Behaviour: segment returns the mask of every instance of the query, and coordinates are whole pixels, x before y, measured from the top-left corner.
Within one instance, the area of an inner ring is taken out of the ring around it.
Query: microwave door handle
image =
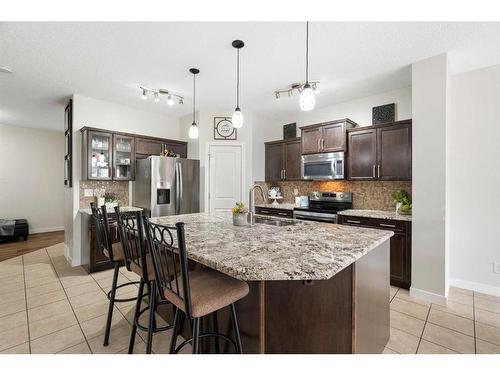
[[[334,179],[336,176],[336,159],[334,159],[336,158],[332,159],[331,168],[331,175]]]

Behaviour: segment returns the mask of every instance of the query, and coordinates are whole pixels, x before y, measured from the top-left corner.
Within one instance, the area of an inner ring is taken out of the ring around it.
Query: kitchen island
[[[389,337],[389,240],[394,232],[305,221],[257,216],[259,223],[250,227],[233,227],[231,213],[200,213],[195,214],[153,218],[152,221],[161,224],[173,224],[180,221],[185,223],[186,242],[189,259],[238,279],[248,281],[250,288],[250,294],[236,304],[244,349],[245,353],[381,353]],[[228,321],[220,314],[219,322],[221,331],[229,329]]]

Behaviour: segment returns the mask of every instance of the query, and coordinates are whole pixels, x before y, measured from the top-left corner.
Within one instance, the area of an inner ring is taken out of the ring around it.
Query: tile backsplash
[[[353,208],[358,209],[364,209],[385,210],[390,211],[395,210],[395,203],[393,202],[392,195],[394,191],[402,189],[411,194],[412,185],[411,181],[355,181],[340,180],[336,181],[283,181],[271,183],[265,182],[256,182],[263,187],[267,196],[267,189],[272,186],[277,186],[281,188],[283,199],[282,203],[294,203],[295,199],[294,188],[298,191],[298,196],[303,195],[307,195],[313,191],[344,191],[353,193]],[[263,203],[259,193],[255,194],[255,203]]]
[[[80,181],[79,193],[80,199],[80,208],[90,208],[90,203],[94,201],[94,197],[84,197],[84,189],[104,189],[108,193],[113,193],[117,197],[118,203],[122,206],[128,206],[129,202],[129,181]]]

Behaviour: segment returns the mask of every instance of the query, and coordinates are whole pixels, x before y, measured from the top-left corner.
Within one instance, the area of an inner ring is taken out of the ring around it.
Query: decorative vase
[[[98,207],[100,207],[104,205],[105,204],[105,200],[104,197],[100,198],[98,196],[97,201],[96,203]]]
[[[245,226],[248,224],[247,221],[247,213],[233,213],[233,225],[238,226]]]

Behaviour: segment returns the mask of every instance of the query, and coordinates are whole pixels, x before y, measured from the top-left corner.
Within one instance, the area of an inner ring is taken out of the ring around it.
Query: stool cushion
[[[150,253],[146,253],[147,273],[147,279],[143,275],[143,271],[142,267],[138,264],[134,262],[130,262],[130,269],[135,273],[146,280],[156,280],[156,277],[153,263],[153,259]],[[172,261],[169,256],[168,260],[168,270],[171,276],[174,274],[174,266]],[[168,274],[166,265],[164,268],[164,274],[166,275]]]
[[[110,258],[110,255],[107,249],[104,249],[104,255],[114,262],[123,261],[125,258],[121,242],[116,242],[118,243],[113,243],[112,246],[113,259]]]
[[[236,279],[209,268],[203,268],[189,272],[189,281],[192,310],[192,316],[196,318],[204,316],[234,303],[247,295],[249,291],[248,283]],[[185,303],[183,297],[183,290],[180,276],[178,277],[180,297],[175,293],[168,289],[163,290],[165,298],[180,309],[185,312]]]

